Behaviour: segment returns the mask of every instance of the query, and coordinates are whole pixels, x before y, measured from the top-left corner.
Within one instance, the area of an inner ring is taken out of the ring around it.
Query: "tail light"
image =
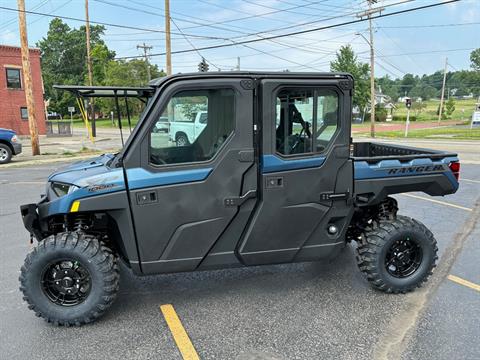
[[[460,162],[451,162],[450,164],[449,162],[449,167],[456,179],[459,180],[460,168]]]

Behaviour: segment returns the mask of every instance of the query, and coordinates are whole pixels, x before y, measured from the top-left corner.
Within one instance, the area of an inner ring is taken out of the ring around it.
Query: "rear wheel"
[[[432,233],[421,223],[413,219],[403,216],[398,216],[393,219],[387,219],[373,222],[365,231],[358,243],[357,254],[357,260],[360,270],[366,275],[367,279],[374,288],[389,293],[403,293],[411,291],[422,285],[432,273],[437,259],[437,243]]]
[[[187,134],[180,133],[176,135],[176,145],[179,146],[185,146],[189,145],[189,141],[186,135]]]
[[[2,144],[0,144],[0,164],[5,164],[10,162],[12,157],[12,152],[8,145]]]
[[[42,240],[27,257],[21,269],[20,282],[20,289],[24,295],[24,299],[37,316],[42,317],[48,322],[65,326],[86,324],[100,317],[113,302],[119,287],[119,271],[116,258],[109,249],[95,237],[81,233],[61,233]]]

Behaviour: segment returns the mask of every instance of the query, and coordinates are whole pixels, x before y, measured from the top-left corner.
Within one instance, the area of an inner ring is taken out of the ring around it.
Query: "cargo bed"
[[[357,142],[353,144],[353,159],[360,161],[378,161],[384,159],[391,159],[406,160],[420,158],[427,158],[436,159],[448,156],[456,157],[457,154],[429,149],[418,148],[400,145],[369,142]]]
[[[456,154],[428,149],[424,149],[391,144],[367,142],[353,143],[352,157],[354,164],[354,188],[355,198],[358,206],[375,204],[391,194],[419,191],[434,196],[441,196],[453,193],[458,189],[458,182],[459,160]]]

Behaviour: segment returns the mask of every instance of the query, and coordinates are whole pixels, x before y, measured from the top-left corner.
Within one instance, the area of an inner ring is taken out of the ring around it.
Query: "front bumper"
[[[37,208],[38,208],[37,204],[28,204],[22,205],[20,207],[22,219],[25,227],[30,233],[33,236],[39,241],[43,240],[43,235],[41,229],[39,214],[38,215]]]
[[[12,143],[13,151],[13,155],[17,155],[21,153],[22,151],[22,144],[20,143]]]

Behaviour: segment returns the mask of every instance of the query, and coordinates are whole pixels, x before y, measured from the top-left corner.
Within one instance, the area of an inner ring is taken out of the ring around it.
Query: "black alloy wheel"
[[[423,255],[422,250],[418,243],[412,238],[407,236],[406,238],[397,240],[390,248],[387,252],[385,260],[385,265],[388,272],[391,275],[398,278],[404,278],[410,276],[417,271],[421,263]]]
[[[91,287],[91,279],[90,274],[86,268],[81,265],[78,261],[70,260],[61,260],[48,264],[42,276],[42,290],[50,301],[57,305],[66,306],[74,306],[83,302],[89,295]]]

